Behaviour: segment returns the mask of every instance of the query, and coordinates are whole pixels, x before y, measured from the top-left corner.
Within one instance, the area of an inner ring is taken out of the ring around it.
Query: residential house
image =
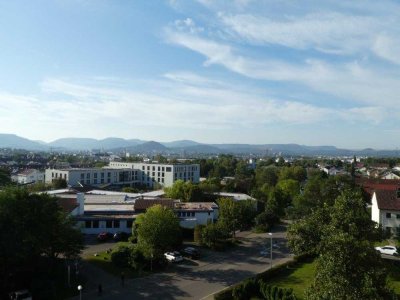
[[[193,229],[197,225],[206,225],[210,223],[216,222],[218,218],[218,214],[219,210],[217,204],[213,202],[174,202],[174,210],[176,214],[180,220],[180,225],[185,228],[189,228]]]
[[[373,194],[371,202],[372,202],[371,213],[371,219],[381,225],[385,229],[393,234],[399,234],[398,230],[400,229],[400,189],[395,190],[374,190]]]
[[[34,169],[27,169],[22,171],[21,171],[11,177],[12,181],[13,181],[19,184],[32,184],[34,183],[45,182],[45,172]]]

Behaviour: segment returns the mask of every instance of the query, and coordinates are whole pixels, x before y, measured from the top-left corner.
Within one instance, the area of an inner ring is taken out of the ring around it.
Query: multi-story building
[[[27,184],[31,183],[44,182],[45,180],[45,172],[34,169],[26,169],[12,176],[12,181],[16,182],[19,184]]]
[[[138,174],[137,170],[117,168],[119,169],[111,168],[71,168],[69,169],[46,169],[45,175],[45,179],[46,183],[51,183],[57,179],[64,179],[69,186],[89,185],[96,186],[108,184],[123,185],[128,186],[132,186],[138,183],[139,179],[137,175]]]
[[[176,180],[190,181],[194,183],[198,183],[200,179],[200,164],[170,164],[148,163],[141,163],[119,162],[110,162],[109,167],[112,168],[116,168],[131,169],[139,171],[137,175],[141,184],[149,187],[153,187],[157,183],[163,186],[168,187],[173,185]]]
[[[81,184],[96,186],[107,184],[130,186],[144,185],[148,187],[153,187],[157,184],[166,187],[172,186],[175,181],[180,179],[184,181],[190,181],[198,184],[200,177],[200,164],[166,164],[144,163],[110,162],[109,167],[99,168],[92,168],[80,169],[76,168],[64,169],[47,169],[45,178],[47,183],[51,183],[54,179],[65,179],[70,186],[77,186]]]

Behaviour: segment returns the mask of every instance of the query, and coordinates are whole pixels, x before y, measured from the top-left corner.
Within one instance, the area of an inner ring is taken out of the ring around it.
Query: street
[[[261,256],[260,252],[269,244],[270,237],[267,233],[259,234],[248,232],[240,232],[237,237],[242,243],[226,252],[210,252],[198,261],[186,260],[180,264],[170,265],[165,271],[140,278],[126,280],[122,287],[120,279],[108,274],[94,266],[86,264],[85,271],[89,281],[83,290],[82,299],[99,299],[97,292],[97,286],[100,282],[103,287],[102,299],[142,299],[146,298],[153,299],[213,299],[212,294],[263,271],[270,267],[270,254]],[[281,263],[291,258],[286,245],[285,233],[283,225],[273,232],[273,264]]]

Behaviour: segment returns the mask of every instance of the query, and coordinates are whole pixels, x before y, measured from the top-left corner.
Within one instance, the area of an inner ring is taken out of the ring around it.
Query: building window
[[[164,183],[164,178],[163,179],[162,177],[161,182]]]
[[[101,173],[101,178],[104,178],[104,173]]]
[[[171,167],[166,167],[166,172],[171,172]]]
[[[152,176],[154,177],[155,176],[155,172],[152,172]]]
[[[191,215],[193,217],[195,217],[195,212],[192,212]]]
[[[391,218],[391,213],[386,213],[386,218]]]
[[[133,224],[133,220],[127,220],[126,223],[127,228],[132,228]]]
[[[111,220],[107,220],[106,223],[106,228],[112,228],[112,221]]]
[[[90,185],[90,180],[87,180],[86,183],[88,185]]]
[[[118,220],[114,220],[113,225],[114,228],[120,228],[120,221]]]
[[[104,178],[101,178],[101,184],[105,183],[104,182]]]
[[[97,179],[94,179],[94,184],[97,184]]]
[[[210,214],[212,213],[208,212],[208,216],[212,215]]]
[[[400,214],[397,214],[396,217],[398,219],[400,219]]]
[[[91,223],[91,221],[85,221],[85,228],[92,228]]]
[[[155,166],[154,167],[153,165],[152,170],[155,171]]]
[[[107,175],[107,177],[111,177],[111,172],[108,172]]]
[[[87,179],[90,179],[90,173],[87,173],[86,176]]]
[[[166,171],[165,170],[163,166],[162,168],[162,172]]]
[[[92,227],[95,228],[99,228],[99,221],[98,220],[94,220],[93,222],[92,220]]]

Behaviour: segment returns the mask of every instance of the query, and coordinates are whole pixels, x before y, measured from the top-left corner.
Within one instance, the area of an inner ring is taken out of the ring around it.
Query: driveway
[[[249,232],[240,232],[238,237],[242,243],[229,251],[223,252],[207,252],[201,260],[197,261],[187,260],[181,264],[172,265],[165,271],[141,278],[126,280],[123,288],[119,279],[106,274],[101,270],[96,270],[91,266],[89,280],[87,288],[84,287],[83,299],[99,299],[95,284],[101,280],[103,287],[103,294],[100,299],[214,299],[212,294],[265,270],[270,267],[269,251],[267,257],[261,255],[260,251],[270,246],[270,238],[268,234],[256,234]],[[273,234],[274,243],[273,252],[273,265],[281,263],[291,259],[286,243],[284,227],[280,227]]]

